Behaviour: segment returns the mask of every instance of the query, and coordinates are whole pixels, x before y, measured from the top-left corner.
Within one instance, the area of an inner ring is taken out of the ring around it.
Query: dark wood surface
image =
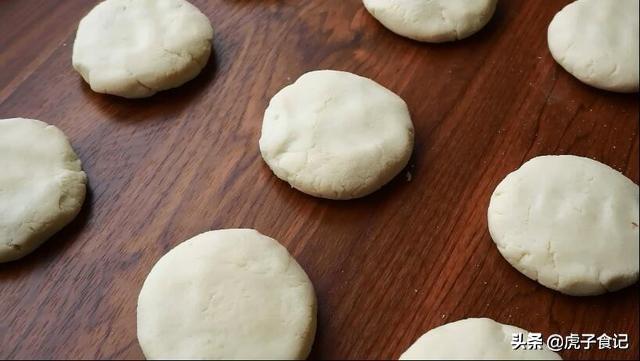
[[[380,26],[364,9],[359,0],[193,0],[211,20],[216,32],[214,57],[201,76],[181,88],[136,102],[92,93],[71,67],[71,50],[78,20],[94,5],[94,1],[2,0],[0,4],[0,117],[32,117],[56,125],[68,134],[89,176],[89,196],[80,217],[35,252],[20,261],[0,265],[0,358],[140,358],[135,319],[137,294],[146,275],[161,255],[183,240],[213,228],[252,227],[281,241],[305,268],[314,283],[319,301],[319,328],[311,358],[396,358],[419,336],[431,328],[462,318],[484,316],[542,333],[629,333],[631,348],[625,351],[564,351],[564,358],[597,359],[639,359],[639,285],[598,297],[568,297],[538,285],[513,269],[499,254],[486,229],[486,209],[493,189],[505,175],[533,156],[548,154],[572,154],[591,157],[617,168],[639,183],[638,94],[620,95],[586,87],[560,68],[547,50],[546,28],[555,13],[569,1],[501,0],[495,17],[485,29],[467,40],[441,45],[422,44],[399,37]],[[410,164],[411,182],[402,175],[380,191],[364,199],[342,202],[316,199],[295,191],[274,176],[259,156],[258,143],[263,112],[271,96],[306,71],[329,68],[350,71],[373,79],[401,95],[410,106],[416,130],[416,147]]]

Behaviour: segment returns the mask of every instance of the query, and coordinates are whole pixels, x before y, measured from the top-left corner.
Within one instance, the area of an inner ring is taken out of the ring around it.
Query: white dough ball
[[[588,158],[572,156],[544,156],[534,158],[506,177],[497,187],[492,195],[488,211],[489,231],[501,254],[522,273],[545,286],[570,295],[595,295],[623,288],[637,282],[639,269],[639,193],[638,186],[619,172],[603,164]]]
[[[107,0],[98,4],[80,21],[73,49],[73,66],[82,76],[95,92],[115,95],[127,98],[137,98],[148,97],[160,91],[177,87],[196,77],[206,65],[211,52],[213,32],[209,19],[194,6],[185,0]]]
[[[300,191],[318,197],[333,199],[351,199],[365,196],[377,190],[394,178],[408,164],[413,148],[413,126],[406,103],[397,95],[371,80],[347,72],[324,70],[306,73],[292,84],[284,88],[274,96],[265,112],[260,143],[260,148],[263,158],[276,175]]]
[[[548,29],[548,45],[554,59],[565,69],[581,81],[596,88],[618,92],[637,92],[639,88],[640,48],[639,20],[640,16],[640,2],[636,0],[578,0],[568,5],[555,15]]]
[[[87,178],[81,167],[81,163],[63,132],[57,128],[37,120],[18,118],[0,119],[0,262],[6,262],[18,259],[31,252],[73,220],[79,212],[85,199]]]
[[[419,41],[437,43],[463,39],[477,32],[487,24],[493,15],[497,4],[497,0],[363,0],[364,5],[369,12],[388,29],[399,35]]]
[[[138,299],[137,318],[138,339],[146,358],[151,359],[302,359],[307,357],[314,340],[316,324],[316,300],[312,284],[304,271],[283,246],[274,240],[250,229],[228,229],[203,233],[176,246],[159,260],[146,278]]]

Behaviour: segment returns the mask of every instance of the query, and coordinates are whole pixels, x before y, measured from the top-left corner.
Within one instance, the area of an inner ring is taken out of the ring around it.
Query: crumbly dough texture
[[[364,5],[369,12],[388,29],[399,35],[419,41],[437,43],[463,39],[475,33],[484,27],[492,17],[498,0],[363,0]]]
[[[159,91],[177,87],[196,77],[205,66],[210,56],[213,32],[209,19],[194,6],[185,0],[107,0],[98,4],[80,21],[73,49],[73,66],[90,86],[93,91],[130,98],[148,97]]]
[[[597,88],[618,92],[637,92],[639,88],[639,52],[639,30],[640,2],[636,0],[578,0],[568,5],[554,17],[548,29],[548,43],[552,56],[562,67],[581,81]]]
[[[595,295],[617,290],[635,283],[638,279],[639,261],[638,203],[639,195],[638,186],[617,171],[592,159],[573,156],[541,156],[526,162],[521,168],[510,174],[499,184],[492,195],[488,212],[489,231],[501,254],[516,268],[527,276],[545,286],[570,295]]]
[[[76,217],[84,201],[86,190],[86,176],[81,167],[81,163],[62,131],[55,127],[34,119],[13,118],[0,120],[0,262],[6,262],[18,259],[31,252]]]
[[[303,359],[307,357],[314,339],[316,324],[316,300],[312,284],[303,269],[278,242],[253,230],[245,229],[229,229],[203,233],[178,245],[159,260],[149,274],[139,295],[137,313],[137,329],[139,342],[147,359]]]
[[[346,72],[325,70],[306,73],[294,83],[284,88],[273,97],[264,115],[260,148],[263,158],[276,175],[298,190],[314,196],[332,199],[350,199],[365,196],[380,188],[398,174],[408,163],[413,148],[414,130],[406,103],[397,95],[371,80]]]
[[[522,349],[514,350],[511,342],[513,334],[522,333],[526,341],[528,331],[514,326],[502,324],[487,318],[470,318],[446,324],[431,330],[419,338],[405,353],[400,356],[400,360],[451,360],[455,359],[466,360],[562,360],[559,355],[543,346],[542,350],[528,350]]]

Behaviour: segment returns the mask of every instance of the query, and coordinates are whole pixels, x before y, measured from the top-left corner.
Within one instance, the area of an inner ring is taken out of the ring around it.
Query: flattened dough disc
[[[408,163],[413,147],[413,126],[406,103],[397,95],[371,80],[348,72],[324,70],[306,73],[292,84],[284,88],[274,96],[265,112],[260,143],[260,148],[263,158],[276,175],[300,191],[318,197],[333,199],[351,199],[365,196],[379,189],[397,175]]]
[[[484,27],[492,17],[498,0],[363,0],[364,5],[369,12],[388,29],[399,35],[419,41],[437,43],[463,39],[472,35]]]
[[[57,128],[37,120],[18,118],[0,119],[0,262],[6,262],[18,259],[31,252],[74,219],[80,210],[85,199],[86,187],[86,176],[81,167],[81,163],[63,132]]]
[[[566,156],[545,156],[534,158],[506,177],[497,187],[492,195],[488,211],[489,231],[501,254],[518,270],[543,285],[569,295],[594,295],[617,290],[635,283],[638,279],[639,261],[638,205],[639,199],[638,186],[619,172],[603,164],[588,158],[564,155]]]
[[[73,66],[90,86],[93,91],[130,98],[148,97],[159,91],[177,87],[196,77],[205,66],[210,55],[213,32],[209,19],[194,6],[185,0],[107,0],[98,4],[80,21],[73,49]]]
[[[314,339],[316,323],[316,300],[312,284],[304,271],[283,246],[274,240],[250,229],[228,229],[203,233],[178,245],[162,257],[147,276],[139,296],[137,314],[138,339],[146,357],[152,359],[303,359],[307,357]]]
[[[555,15],[548,29],[548,43],[552,56],[562,67],[581,81],[596,88],[618,92],[637,92],[639,87],[640,48],[639,41],[640,2],[636,0],[578,0],[568,5]]]

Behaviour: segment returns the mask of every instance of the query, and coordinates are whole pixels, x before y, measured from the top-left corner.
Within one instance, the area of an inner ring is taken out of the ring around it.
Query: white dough
[[[0,262],[7,262],[21,258],[32,251],[74,219],[80,210],[85,198],[86,188],[86,176],[81,167],[81,163],[62,131],[55,127],[37,120],[18,118],[0,119]]]
[[[555,16],[548,28],[548,43],[552,56],[566,70],[584,83],[601,89],[619,92],[637,92],[639,88],[639,35],[640,2],[636,0],[578,0],[568,5]]]
[[[496,7],[497,0],[363,0],[364,5],[369,12],[388,29],[399,35],[419,41],[437,43],[463,39],[475,33],[484,27],[492,17]]]
[[[400,356],[400,360],[531,360],[562,360],[558,354],[549,350],[545,346],[540,350],[528,350],[521,348],[514,350],[511,341],[514,334],[522,333],[526,341],[528,331],[514,326],[502,324],[487,318],[469,318],[443,325],[431,330],[422,336],[404,353]]]
[[[351,199],[365,196],[379,189],[397,175],[408,163],[413,147],[413,126],[406,103],[397,95],[371,80],[346,72],[323,70],[304,74],[295,83],[284,88],[273,97],[265,113],[260,141],[260,148],[263,158],[276,175],[298,190],[314,196],[332,199]]]
[[[573,156],[541,156],[526,162],[521,168],[510,174],[499,184],[492,195],[488,212],[489,231],[501,254],[516,268],[527,276],[545,286],[570,295],[595,295],[623,288],[637,282],[639,267],[639,206],[639,191],[637,185],[617,171],[592,159]]]
[[[98,4],[80,21],[73,49],[73,66],[82,76],[95,92],[117,95],[127,98],[139,98],[151,96],[159,91],[177,87],[196,77],[205,66],[210,55],[213,32],[209,19],[194,6],[185,0],[107,0]]]
[[[303,359],[307,357],[314,339],[316,324],[316,300],[312,284],[304,271],[283,246],[274,240],[250,229],[228,229],[203,233],[178,245],[162,257],[147,276],[138,299],[137,318],[138,340],[147,359]]]

